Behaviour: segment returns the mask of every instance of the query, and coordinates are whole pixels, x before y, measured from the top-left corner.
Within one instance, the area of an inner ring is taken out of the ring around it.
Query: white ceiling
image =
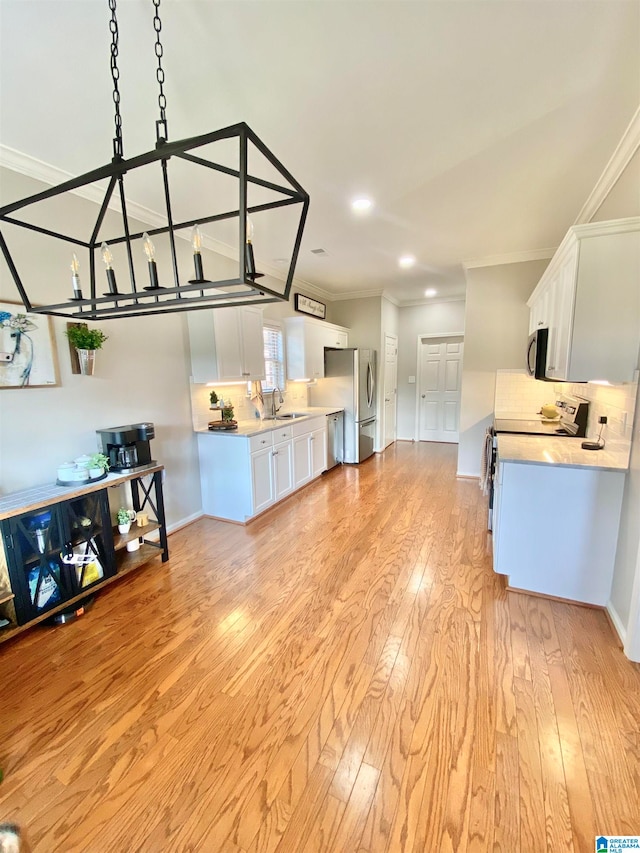
[[[426,287],[437,287],[441,295],[464,291],[463,261],[556,247],[578,214],[640,102],[640,2],[612,0],[284,0],[163,0],[161,7],[169,137],[176,140],[246,120],[311,195],[311,206],[296,274],[331,297],[383,289],[403,302],[421,298]],[[0,0],[0,143],[74,175],[110,161],[113,130],[107,0]],[[125,157],[153,148],[157,107],[152,0],[119,0],[121,88]],[[360,194],[370,196],[376,204],[369,216],[353,216],[349,201]],[[396,259],[409,252],[419,261],[412,271],[400,271]],[[135,202],[153,206],[142,185]],[[316,247],[327,250],[323,258],[311,253]]]

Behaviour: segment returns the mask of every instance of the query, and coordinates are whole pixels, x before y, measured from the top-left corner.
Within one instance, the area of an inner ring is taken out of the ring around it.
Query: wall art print
[[[26,313],[24,306],[0,301],[0,388],[51,387],[59,385],[58,365],[50,316]]]

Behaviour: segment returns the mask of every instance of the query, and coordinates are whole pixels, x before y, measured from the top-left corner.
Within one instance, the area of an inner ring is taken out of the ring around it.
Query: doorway
[[[397,356],[398,348],[396,335],[385,334],[384,387],[384,402],[383,415],[384,419],[383,446],[385,449],[396,440],[397,392]]]
[[[458,443],[463,350],[464,344],[463,336],[428,337],[422,336],[419,343],[418,364],[419,385],[418,390],[418,436],[420,441]]]

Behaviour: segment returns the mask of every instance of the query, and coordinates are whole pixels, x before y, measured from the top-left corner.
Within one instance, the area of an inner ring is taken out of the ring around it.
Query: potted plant
[[[210,404],[211,408],[213,408],[217,407],[218,403],[218,396],[214,389],[210,393]]]
[[[125,534],[129,532],[131,524],[136,517],[136,513],[135,512],[124,507],[120,507],[117,512],[118,533]]]
[[[74,325],[68,324],[67,329],[65,333],[70,342],[75,348],[78,354],[81,373],[87,375],[93,375],[95,360],[95,351],[101,348],[103,344],[108,338],[100,329],[87,327],[86,324],[80,324]]]
[[[226,404],[223,408],[222,415],[222,421],[227,422],[233,421],[234,417],[234,409],[232,405]]]
[[[109,458],[104,454],[99,452],[89,456],[88,469],[90,478],[94,479],[100,477],[108,471],[110,465]]]

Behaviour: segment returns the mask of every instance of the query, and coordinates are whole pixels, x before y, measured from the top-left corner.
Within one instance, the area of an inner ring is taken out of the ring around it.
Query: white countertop
[[[200,428],[194,431],[199,434],[249,437],[280,428],[284,425],[303,422],[313,417],[324,416],[344,411],[341,407],[307,407],[294,409],[299,413],[304,413],[304,417],[300,417],[292,419],[265,419],[261,421],[255,418],[238,422],[238,429],[230,430]]]
[[[603,450],[594,451],[581,449],[582,438],[500,434],[497,437],[498,454],[501,461],[540,465],[553,465],[578,468],[593,468],[602,470],[627,471],[629,464],[629,443],[610,441]]]

